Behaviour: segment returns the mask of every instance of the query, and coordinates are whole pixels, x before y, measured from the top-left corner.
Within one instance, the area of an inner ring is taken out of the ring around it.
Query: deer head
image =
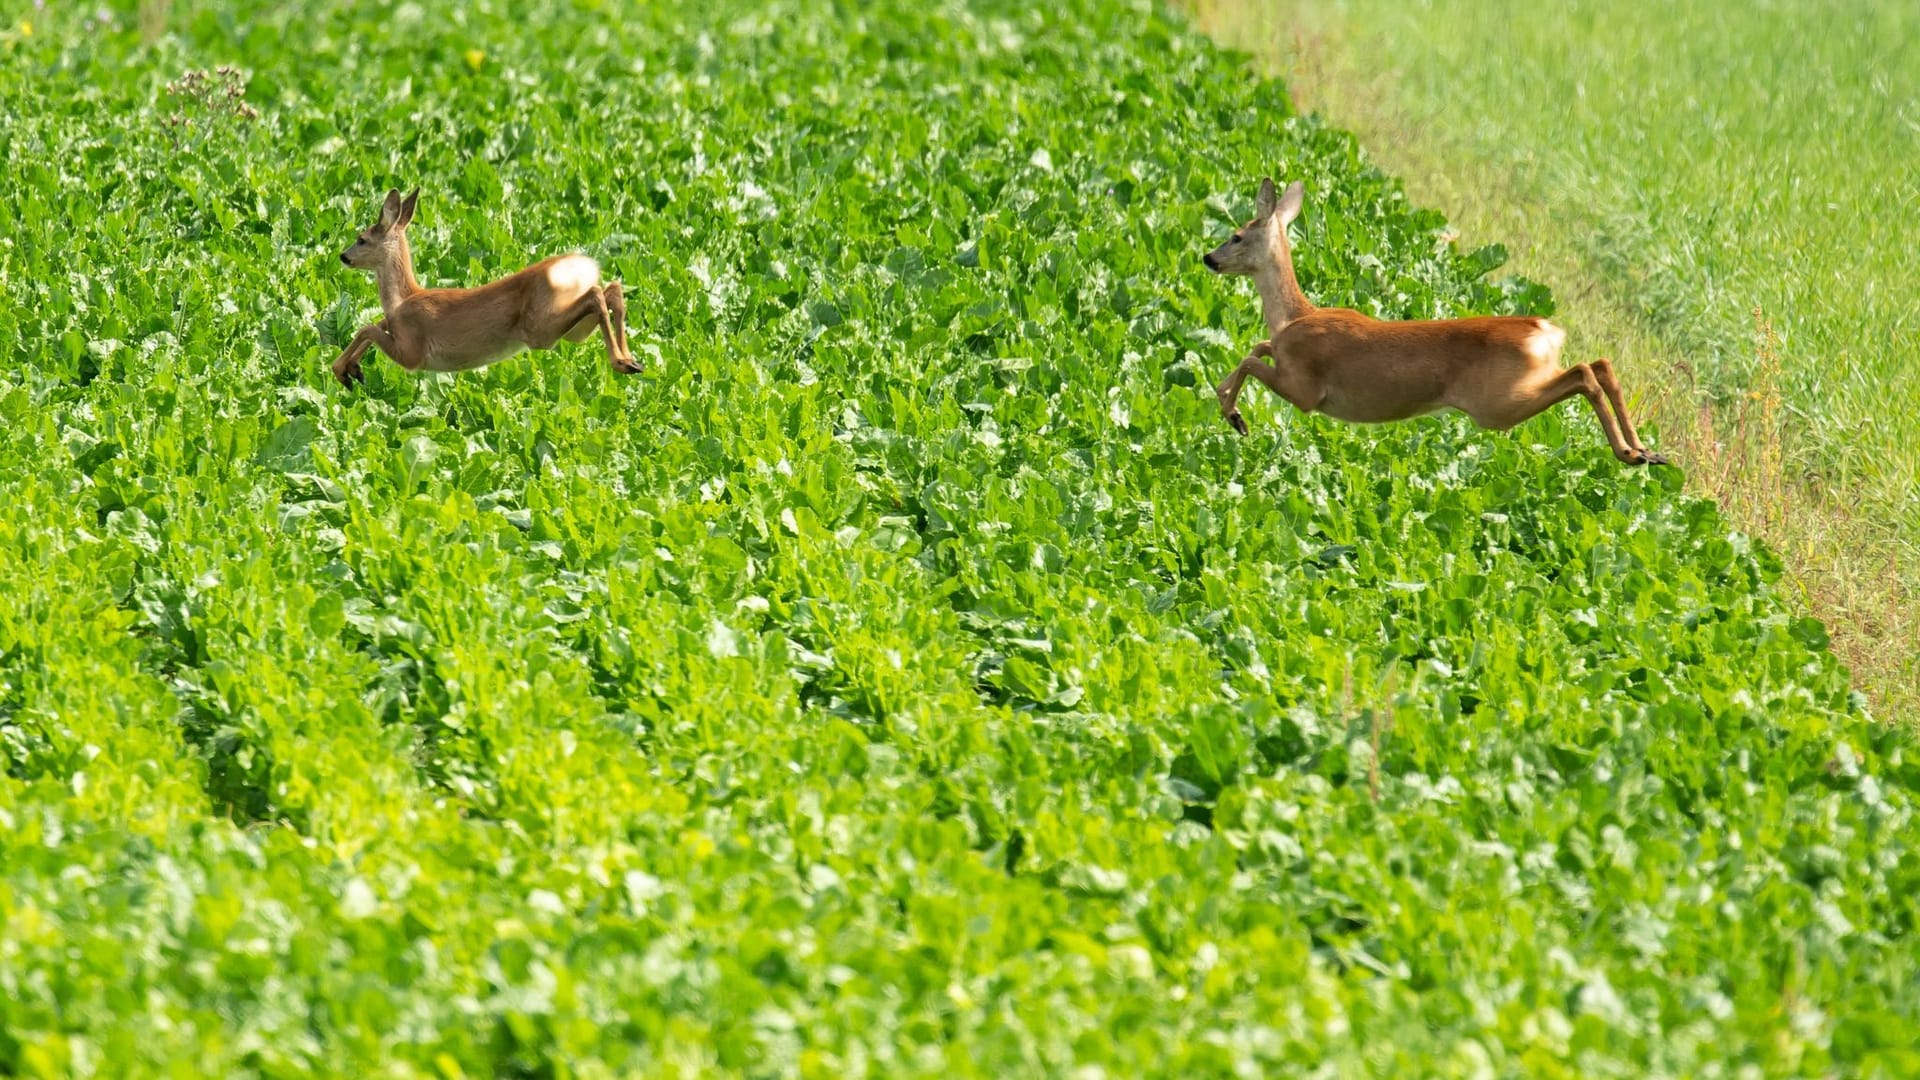
[[[361,231],[353,244],[340,254],[342,262],[352,268],[372,272],[393,261],[396,256],[405,252],[404,233],[413,216],[419,194],[418,189],[403,198],[397,189],[388,191],[379,217],[375,224]]]
[[[1290,259],[1286,230],[1288,224],[1298,216],[1303,202],[1303,185],[1298,181],[1290,184],[1283,195],[1277,195],[1273,180],[1264,178],[1258,192],[1255,217],[1231,236],[1228,241],[1203,257],[1204,264],[1216,273],[1251,276],[1262,269],[1273,268],[1276,261]]]

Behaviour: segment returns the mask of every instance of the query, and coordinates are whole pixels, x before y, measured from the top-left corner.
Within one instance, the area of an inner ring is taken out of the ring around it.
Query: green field
[[[1333,123],[1353,126],[1377,157],[1474,236],[1506,242],[1523,271],[1553,283],[1577,353],[1615,356],[1702,491],[1720,500],[1738,522],[1772,540],[1886,716],[1920,721],[1920,325],[1910,286],[1920,273],[1920,6],[1855,0],[1665,5],[1596,0],[1544,5],[1507,0],[1187,0],[1206,25],[1300,79],[1305,102]]]
[[[1143,3],[477,3],[448,18],[417,6],[292,0],[239,16],[215,3],[146,4],[111,18],[15,5],[0,57],[0,435],[0,1074],[30,1076],[596,1076],[1913,1075],[1920,1018],[1920,765],[1908,729],[1869,722],[1821,627],[1779,593],[1780,561],[1663,471],[1622,469],[1572,405],[1499,436],[1453,417],[1361,430],[1248,396],[1249,439],[1222,424],[1211,391],[1260,327],[1252,289],[1199,268],[1269,171],[1308,184],[1297,258],[1314,299],[1399,316],[1548,310],[1550,294],[1440,240],[1444,223],[1234,57]],[[613,376],[597,340],[457,377],[411,376],[376,358],[358,392],[335,387],[325,366],[376,306],[372,284],[337,259],[390,185],[425,189],[411,239],[428,285],[471,284],[577,245],[625,283],[642,378]],[[169,94],[186,70],[235,65],[241,96]]]

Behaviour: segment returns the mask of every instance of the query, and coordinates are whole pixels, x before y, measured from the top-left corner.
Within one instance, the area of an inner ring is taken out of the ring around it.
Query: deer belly
[[[466,371],[486,366],[513,356],[525,348],[524,343],[511,339],[480,342],[430,341],[427,353],[426,369],[436,371]]]
[[[1392,394],[1376,391],[1372,393],[1342,393],[1339,388],[1329,387],[1317,410],[1331,418],[1354,423],[1384,423],[1407,419],[1437,411],[1444,407],[1443,403],[1431,397]]]

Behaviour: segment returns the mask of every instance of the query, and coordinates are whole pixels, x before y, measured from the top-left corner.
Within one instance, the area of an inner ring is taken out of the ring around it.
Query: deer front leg
[[[398,344],[383,324],[376,323],[363,326],[331,366],[332,374],[343,386],[350,388],[364,381],[364,375],[361,365],[362,358],[369,348],[376,346],[402,366],[410,368],[419,366],[401,359]]]
[[[1274,355],[1270,346],[1264,343],[1255,349],[1216,390],[1223,414],[1234,428],[1244,436],[1249,431],[1237,407],[1237,399],[1247,377],[1252,377],[1302,412],[1310,413],[1320,406],[1325,396],[1325,389],[1319,379],[1302,369],[1282,352],[1272,364],[1261,362],[1261,355]]]
[[[1252,351],[1216,389],[1216,394],[1223,416],[1234,429],[1244,436],[1249,432],[1237,409],[1237,399],[1248,372],[1248,366],[1263,357],[1270,358],[1273,353],[1271,341],[1261,341],[1254,346]]]

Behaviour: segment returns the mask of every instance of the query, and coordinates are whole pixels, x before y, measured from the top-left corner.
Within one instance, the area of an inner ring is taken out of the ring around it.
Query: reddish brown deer
[[[1286,226],[1301,212],[1304,188],[1297,180],[1279,196],[1271,179],[1261,181],[1255,218],[1202,260],[1215,273],[1252,276],[1260,294],[1270,340],[1259,344],[1215,390],[1224,418],[1243,435],[1249,430],[1236,405],[1244,381],[1251,376],[1303,412],[1319,412],[1339,420],[1364,423],[1397,421],[1446,408],[1457,409],[1482,428],[1506,430],[1577,394],[1585,397],[1593,409],[1615,456],[1627,464],[1666,464],[1664,456],[1647,451],[1629,419],[1612,365],[1606,358],[1562,369],[1559,362],[1566,332],[1542,318],[1510,316],[1418,321],[1381,321],[1350,309],[1318,308],[1307,299],[1295,278]]]
[[[362,328],[331,366],[334,376],[347,387],[363,380],[361,359],[370,347],[376,347],[408,371],[465,371],[488,365],[527,349],[547,350],[562,340],[582,342],[598,328],[605,342],[612,368],[627,375],[642,370],[627,347],[624,300],[619,282],[601,284],[598,264],[583,254],[555,256],[478,288],[423,289],[415,277],[406,232],[417,204],[418,190],[402,198],[398,190],[390,190],[376,223],[359,234],[355,243],[340,255],[345,265],[374,274],[385,319]]]

